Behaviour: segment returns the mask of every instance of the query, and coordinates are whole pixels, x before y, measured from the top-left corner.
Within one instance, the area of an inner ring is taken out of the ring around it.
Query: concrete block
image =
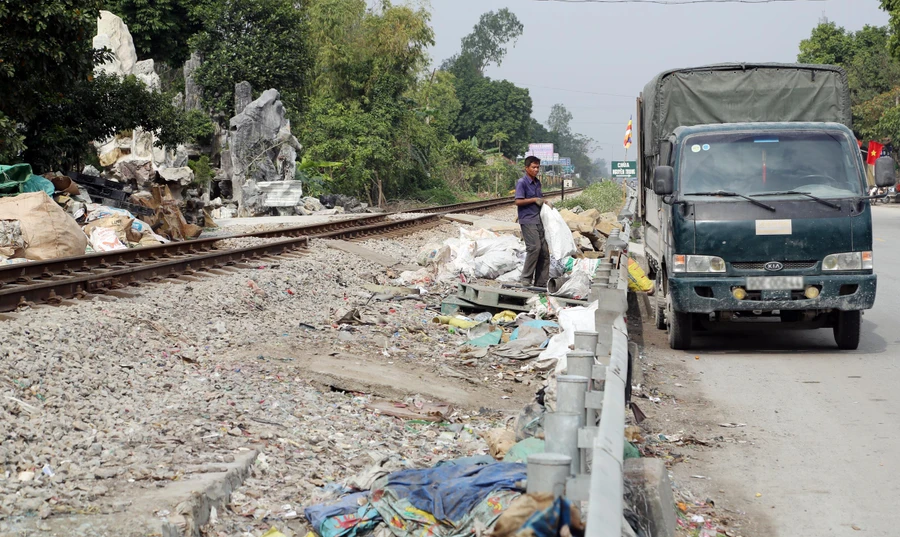
[[[666,467],[660,459],[648,458],[629,459],[624,462],[624,479],[628,486],[635,492],[635,508],[639,516],[648,521],[651,537],[675,537],[676,521],[674,498],[671,485]]]

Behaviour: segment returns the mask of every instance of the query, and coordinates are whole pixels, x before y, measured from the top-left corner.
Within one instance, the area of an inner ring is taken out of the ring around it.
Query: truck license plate
[[[799,276],[781,276],[779,277],[749,277],[747,280],[747,290],[798,290],[804,287],[803,277]]]

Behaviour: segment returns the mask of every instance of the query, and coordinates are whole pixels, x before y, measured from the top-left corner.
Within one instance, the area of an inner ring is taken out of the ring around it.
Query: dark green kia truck
[[[770,328],[832,328],[838,348],[857,349],[860,340],[862,311],[873,307],[877,287],[872,250],[872,220],[865,163],[853,132],[849,90],[845,71],[832,65],[730,64],[666,71],[650,81],[638,99],[639,147],[639,211],[650,269],[656,284],[656,326],[667,331],[672,349],[689,349],[695,333],[764,322]],[[892,159],[883,156],[876,164],[874,181],[880,186],[894,184]]]

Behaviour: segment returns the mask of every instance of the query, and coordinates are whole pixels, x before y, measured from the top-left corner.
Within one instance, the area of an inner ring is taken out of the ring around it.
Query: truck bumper
[[[733,288],[746,286],[747,280],[743,277],[673,277],[668,280],[668,291],[672,297],[674,307],[676,311],[692,313],[710,313],[728,311],[836,310],[845,311],[872,309],[875,300],[877,277],[874,273],[865,275],[826,275],[804,276],[805,286],[817,286],[820,290],[819,297],[810,300],[804,296],[802,291],[764,291],[748,292],[748,297],[743,300],[736,299],[732,293]]]

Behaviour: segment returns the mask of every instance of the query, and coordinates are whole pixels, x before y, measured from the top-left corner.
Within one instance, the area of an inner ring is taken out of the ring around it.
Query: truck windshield
[[[725,191],[741,194],[757,194],[785,192],[785,197],[790,197],[789,192],[801,192],[824,198],[832,198],[863,195],[862,186],[858,173],[855,146],[844,134],[836,132],[795,132],[751,133],[733,133],[688,136],[682,146],[681,153],[679,190],[683,193]]]

